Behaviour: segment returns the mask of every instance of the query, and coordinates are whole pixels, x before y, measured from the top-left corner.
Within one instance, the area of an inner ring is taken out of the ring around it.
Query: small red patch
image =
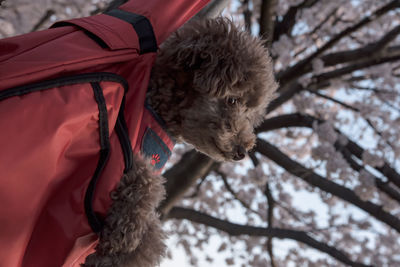
[[[152,157],[151,161],[151,165],[153,165],[153,166],[160,162],[160,156],[157,154],[153,154]]]

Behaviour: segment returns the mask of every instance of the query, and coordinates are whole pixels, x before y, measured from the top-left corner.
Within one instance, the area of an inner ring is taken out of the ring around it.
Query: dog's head
[[[169,38],[162,46],[160,55],[157,61],[158,68],[168,72],[168,76],[173,78],[175,84],[174,95],[179,100],[176,104],[179,108],[179,129],[176,135],[183,141],[191,144],[200,151],[217,160],[224,161],[239,160],[243,158],[246,152],[254,146],[255,140],[254,129],[263,119],[266,107],[270,101],[277,86],[274,79],[271,60],[262,41],[246,32],[239,30],[230,20],[223,18],[193,21],[186,24]]]

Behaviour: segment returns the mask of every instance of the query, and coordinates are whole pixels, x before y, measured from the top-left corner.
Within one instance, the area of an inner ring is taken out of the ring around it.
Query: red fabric
[[[98,240],[88,224],[83,204],[84,195],[99,158],[98,108],[90,84],[80,83],[8,98],[0,102],[0,258],[1,266],[39,266],[43,267],[66,266],[79,266],[88,254],[92,253]],[[145,94],[155,54],[138,55],[138,38],[130,24],[107,15],[96,16],[70,21],[77,26],[61,27],[0,40],[0,91],[14,87],[79,73],[110,72],[123,76],[130,86],[126,95],[125,116],[134,152],[139,153],[142,136],[147,127],[152,128],[172,150],[173,143],[163,129],[144,107]],[[119,141],[114,128],[124,91],[120,83],[112,82],[101,82],[107,107],[111,148],[110,157],[97,185],[93,204],[94,210],[104,216],[110,205],[109,193],[115,188],[123,173],[124,161]],[[154,0],[135,0],[127,3],[120,8],[149,17],[159,43],[202,8],[209,0],[176,0],[172,1]],[[110,48],[103,49],[82,31],[82,27],[100,37]]]

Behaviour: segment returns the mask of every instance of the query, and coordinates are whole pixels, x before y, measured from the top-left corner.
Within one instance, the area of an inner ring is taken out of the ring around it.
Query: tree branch
[[[263,2],[262,0],[260,19],[259,23],[260,27],[259,36],[267,40],[267,47],[270,47],[272,43],[273,39],[275,18],[276,16],[276,10],[277,0],[264,0]]]
[[[391,167],[387,162],[384,162],[383,166],[379,167],[375,166],[374,168],[380,172],[385,176],[398,187],[400,188],[400,174],[396,172],[396,170]],[[364,152],[364,149],[354,142],[350,140],[349,140],[347,144],[346,143],[346,148],[354,155],[358,158],[362,160],[362,156]]]
[[[160,206],[160,211],[164,214],[168,213],[169,209],[173,207],[184,195],[189,188],[195,184],[197,180],[204,176],[209,172],[210,172],[214,161],[206,155],[199,153],[193,150],[191,150],[183,155],[180,161],[171,168],[164,173],[164,177],[165,177],[167,181],[165,186],[166,190],[166,198]]]
[[[48,9],[44,15],[41,18],[33,27],[30,32],[32,32],[36,31],[41,27],[49,20],[51,16],[55,14],[55,11],[52,9]]]
[[[282,84],[292,81],[297,78],[301,76],[305,67],[311,64],[312,61],[335,44],[345,37],[371,22],[377,19],[388,12],[400,6],[399,0],[394,0],[380,8],[374,12],[369,16],[364,18],[357,23],[347,28],[335,36],[334,36],[326,43],[322,47],[318,49],[308,57],[300,61],[296,64],[277,74],[276,77]]]
[[[322,23],[320,23],[308,34],[311,36],[317,32],[326,22],[336,14],[339,8],[340,7],[337,7],[333,9],[321,22]],[[332,23],[332,28],[334,25],[334,23]],[[337,20],[337,15],[336,18]]]
[[[400,50],[400,46],[394,46],[387,48],[387,45],[397,37],[400,33],[400,25],[395,27],[383,36],[377,41],[373,43],[368,44],[363,47],[351,50],[335,52],[321,56],[320,58],[325,66],[332,66],[345,63],[356,61],[378,55],[379,56],[381,52],[387,50],[386,54],[390,55],[396,51]],[[300,76],[313,70],[311,64],[304,67],[298,74]]]
[[[369,201],[363,201],[351,190],[327,179],[315,173],[310,169],[307,168],[293,160],[283,153],[277,148],[264,140],[258,139],[256,149],[258,152],[267,157],[290,173],[300,178],[309,184],[322,190],[338,197],[358,207],[371,215],[377,219],[385,223],[400,233],[400,220],[389,213],[384,211],[382,207],[375,204]]]
[[[294,6],[291,6],[287,12],[283,17],[281,21],[276,21],[273,33],[273,41],[278,41],[280,37],[281,36],[285,34],[290,36],[296,21],[296,17],[297,15],[302,9],[311,7],[321,0],[304,0],[303,2],[298,5]]]
[[[274,117],[266,120],[256,129],[256,133],[289,127],[306,127],[311,128],[314,122],[322,123],[324,121],[311,116],[298,113],[294,113],[290,114],[287,114]],[[400,174],[385,161],[383,166],[374,168],[379,171],[385,176],[394,184],[400,188]],[[362,160],[362,156],[364,152],[364,149],[356,143],[351,140],[347,137],[347,143],[345,146],[353,155]],[[344,136],[339,130],[335,129],[338,133]]]
[[[335,103],[339,105],[345,107],[343,108],[349,109],[355,112],[360,113],[360,111],[359,109],[352,106],[336,99],[332,97],[325,95],[315,90],[308,90],[309,92],[318,96],[319,97],[326,99]],[[371,120],[365,117],[363,118],[365,120],[370,127],[371,127],[375,134],[379,135],[383,140],[383,136],[382,132],[377,129]],[[394,146],[390,141],[386,140],[383,141],[389,146],[393,148]]]
[[[261,217],[260,213],[251,208],[250,205],[245,202],[241,199],[239,197],[235,191],[234,191],[230,185],[227,180],[226,174],[218,170],[215,170],[216,173],[222,178],[225,188],[231,193],[233,197],[241,203],[243,207],[256,214]]]
[[[341,262],[353,266],[369,266],[361,263],[352,261],[345,253],[335,248],[317,240],[308,235],[306,232],[294,230],[275,228],[266,228],[235,224],[227,221],[222,220],[200,212],[190,209],[178,207],[173,207],[168,215],[168,219],[184,219],[218,229],[218,230],[223,231],[232,236],[246,235],[250,236],[267,237],[273,237],[283,239],[290,239],[295,240],[327,254]]]
[[[391,186],[389,182],[385,182],[381,180],[381,179],[370,173],[369,174],[374,178],[374,182],[377,188],[379,189],[394,200],[396,200],[400,205],[400,193]],[[346,148],[339,144],[337,141],[334,145],[337,151],[341,152],[341,153],[345,159],[349,164],[353,170],[359,172],[364,169],[364,167],[356,162],[351,156],[351,154]]]
[[[264,193],[267,199],[268,204],[267,217],[268,224],[268,228],[273,228],[273,212],[275,205],[275,201],[271,192],[268,181],[265,186],[265,188]],[[267,249],[270,259],[271,263],[271,267],[275,267],[276,266],[273,253],[273,250],[272,245],[273,247],[272,241],[272,237],[269,237],[267,241]]]
[[[251,32],[252,24],[252,11],[250,11],[249,4],[249,0],[243,0],[239,1],[241,2],[243,9],[243,15],[245,26],[246,31]]]
[[[270,102],[267,108],[266,113],[270,113],[282,105],[289,100],[295,95],[303,90],[304,90],[304,88],[301,84],[297,82],[293,82],[278,94],[280,95]]]
[[[231,1],[229,0],[212,0],[209,4],[204,7],[201,11],[196,14],[194,18],[196,19],[211,18],[217,17],[223,10],[228,4]]]
[[[317,83],[323,81],[336,78],[353,72],[355,71],[384,63],[396,61],[400,59],[400,50],[395,51],[391,50],[390,52],[388,51],[385,52],[384,55],[374,56],[359,61],[353,64],[348,65],[342,68],[336,69],[332,71],[323,73],[318,75],[313,78]]]
[[[374,57],[370,57],[366,56],[364,60],[346,66],[342,68],[320,74],[312,78],[313,82],[307,86],[309,88],[313,88],[313,90],[321,89],[321,88],[329,86],[329,80],[337,78],[344,75],[349,74],[355,71],[370,67],[388,62],[392,62],[396,61],[400,59],[400,46],[397,46],[386,49],[381,55]],[[280,95],[270,103],[267,109],[267,113],[271,112],[289,100],[295,95],[305,89],[299,82],[293,82],[280,87]]]

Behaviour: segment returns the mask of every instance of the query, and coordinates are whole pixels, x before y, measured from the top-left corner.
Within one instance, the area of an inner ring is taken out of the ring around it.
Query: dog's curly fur
[[[104,228],[101,233],[100,237],[100,241],[96,249],[96,253],[88,256],[84,266],[108,267],[125,266],[149,267],[158,265],[165,250],[165,246],[163,242],[165,236],[161,229],[161,224],[156,209],[159,203],[165,194],[162,178],[157,176],[153,175],[151,169],[144,160],[136,156],[134,161],[135,165],[132,171],[123,176],[116,190],[112,192],[111,197],[113,204],[108,212]]]
[[[271,60],[262,41],[246,32],[240,30],[229,20],[224,18],[190,21],[167,39],[161,47],[152,72],[147,99],[149,103],[165,122],[169,132],[177,141],[191,144],[198,150],[219,161],[227,161],[243,159],[245,152],[252,148],[255,142],[254,128],[262,121],[266,106],[270,101],[277,87],[273,76]],[[164,236],[155,210],[164,195],[162,178],[154,176],[142,158],[136,156],[134,169],[123,177],[116,191],[112,193],[113,204],[107,215],[106,225],[101,234],[100,241],[95,253],[86,258],[85,266],[126,266],[149,267],[158,265],[165,249],[163,242]]]
[[[162,46],[154,67],[150,86],[149,97],[151,106],[157,111],[166,122],[168,129],[177,140],[191,144],[200,151],[219,161],[238,159],[238,152],[248,151],[254,146],[255,138],[252,130],[262,121],[266,106],[270,101],[277,86],[273,76],[271,60],[262,41],[246,32],[240,30],[229,20],[225,18],[191,21],[172,35]]]

